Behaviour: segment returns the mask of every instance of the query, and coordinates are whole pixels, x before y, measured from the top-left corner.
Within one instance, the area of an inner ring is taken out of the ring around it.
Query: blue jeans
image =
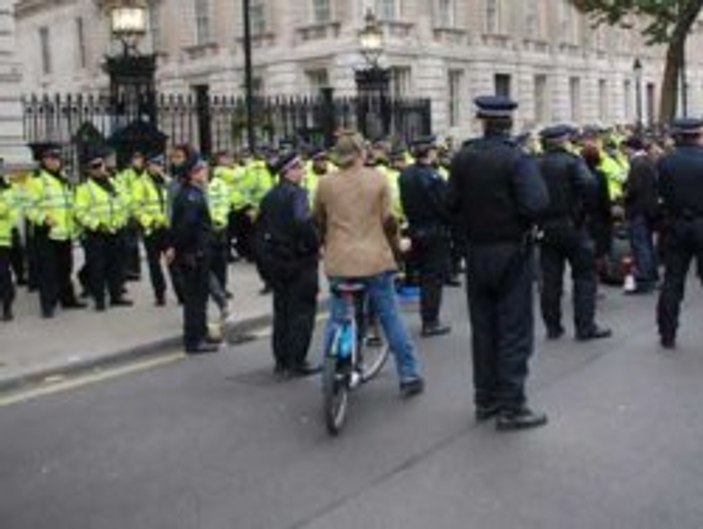
[[[637,215],[629,220],[628,224],[630,241],[631,245],[634,263],[636,268],[635,277],[638,288],[645,289],[650,289],[654,287],[658,279],[658,265],[653,242],[653,236],[650,221],[645,217],[641,215]]]
[[[415,349],[400,315],[399,307],[396,297],[392,272],[387,272],[375,276],[356,278],[347,278],[333,277],[329,278],[330,286],[348,281],[358,282],[364,284],[368,295],[382,326],[391,350],[394,355],[398,374],[401,382],[405,382],[419,378],[419,363]],[[333,296],[331,300],[330,317],[325,330],[325,351],[332,341],[336,322],[343,320],[347,311],[346,302],[342,298]]]

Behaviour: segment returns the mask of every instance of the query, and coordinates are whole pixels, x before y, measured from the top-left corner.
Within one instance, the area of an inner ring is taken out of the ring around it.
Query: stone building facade
[[[374,9],[382,24],[386,40],[381,65],[391,68],[393,94],[432,98],[433,128],[440,134],[461,137],[474,131],[472,98],[479,93],[507,93],[519,100],[518,129],[525,129],[556,121],[605,124],[636,121],[637,82],[633,70],[634,58],[639,58],[643,66],[640,94],[644,122],[655,120],[663,69],[663,49],[645,46],[634,20],[632,29],[601,27],[596,29],[566,0],[251,0],[255,87],[263,95],[315,93],[323,86],[333,86],[336,95],[354,95],[354,69],[364,67],[358,35],[367,8]],[[150,0],[149,33],[141,44],[142,51],[158,53],[157,87],[162,91],[172,93],[206,89],[211,95],[242,93],[243,63],[241,0]],[[23,66],[23,92],[91,92],[107,90],[107,78],[100,67],[106,54],[116,52],[115,42],[111,42],[104,0],[18,0],[15,6],[18,54]],[[703,75],[700,56],[688,53],[687,78],[690,115],[703,105]],[[696,50],[703,41],[699,25],[689,39],[688,50]]]
[[[15,27],[12,9],[8,2],[0,3],[0,155],[8,167],[23,165],[29,162],[30,156],[28,149],[23,145],[22,134],[22,115],[20,102],[21,90],[21,80],[20,67],[15,52]]]

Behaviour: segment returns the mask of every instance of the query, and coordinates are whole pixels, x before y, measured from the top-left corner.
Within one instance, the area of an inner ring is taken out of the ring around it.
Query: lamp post
[[[145,116],[154,124],[156,120],[154,79],[156,67],[156,54],[140,54],[138,47],[139,40],[147,33],[147,6],[145,0],[116,0],[109,7],[110,28],[112,37],[123,45],[120,54],[106,57],[104,68],[110,79],[110,100],[114,113],[120,116],[138,118]]]
[[[379,60],[384,48],[384,40],[383,31],[373,11],[368,8],[364,20],[365,24],[359,35],[359,42],[362,55],[369,67],[355,71],[355,78],[359,100],[359,111],[360,123],[367,123],[367,128],[363,131],[367,136],[374,135],[385,135],[389,132],[390,118],[388,110],[388,96],[390,80],[390,70],[379,66]],[[375,117],[380,119],[380,124],[376,119],[374,126],[370,126],[369,119]]]
[[[243,18],[243,27],[244,33],[243,37],[244,57],[245,95],[247,141],[249,150],[253,152],[256,146],[255,144],[256,140],[254,130],[254,97],[253,82],[252,59],[251,19],[250,14],[250,0],[242,0]]]
[[[643,122],[642,109],[642,65],[638,57],[633,62],[633,70],[635,78],[636,107],[637,123],[637,132],[639,135],[642,131]]]

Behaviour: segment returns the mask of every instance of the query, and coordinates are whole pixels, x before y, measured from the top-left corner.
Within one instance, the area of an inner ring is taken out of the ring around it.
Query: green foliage
[[[642,32],[646,38],[648,45],[665,44],[685,37],[703,7],[703,0],[574,0],[574,4],[584,12],[590,15],[595,25],[604,24],[632,28],[630,21],[633,16],[642,18],[647,23]]]

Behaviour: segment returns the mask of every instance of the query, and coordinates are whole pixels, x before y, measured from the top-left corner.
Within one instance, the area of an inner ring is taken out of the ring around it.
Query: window
[[[391,95],[395,97],[404,97],[409,95],[411,84],[411,67],[392,67],[390,73],[390,77]]]
[[[78,64],[80,68],[85,68],[87,63],[86,54],[85,39],[83,19],[80,16],[75,19],[76,34],[77,40],[77,46]]]
[[[494,86],[495,94],[502,96],[510,97],[511,93],[511,76],[508,74],[495,74],[494,79]]]
[[[52,65],[51,58],[50,43],[49,28],[45,26],[39,27],[39,36],[40,42],[41,58],[42,70],[43,74],[52,74]]]
[[[550,121],[548,113],[548,99],[547,76],[543,74],[537,74],[534,79],[534,119],[536,123],[546,123]]]
[[[331,19],[331,13],[330,0],[312,0],[312,19],[314,23],[328,23]]]
[[[577,29],[578,19],[574,13],[574,9],[570,2],[562,1],[560,4],[559,20],[560,32],[560,37],[563,42],[572,44],[576,42],[578,30]]]
[[[599,114],[599,118],[602,122],[606,122],[608,119],[608,100],[607,81],[601,78],[598,83],[598,96]]]
[[[450,70],[448,74],[448,85],[449,89],[448,100],[448,107],[449,127],[455,127],[459,125],[461,120],[461,112],[462,90],[463,78],[464,74],[463,70]]]
[[[623,83],[623,106],[625,113],[625,119],[628,120],[632,119],[633,115],[632,104],[633,99],[632,90],[632,84],[630,80],[625,80]]]
[[[580,79],[577,77],[571,77],[569,80],[570,106],[570,120],[576,123],[580,122],[581,118],[580,106],[581,102],[580,85]]]
[[[436,23],[438,27],[445,28],[451,28],[455,26],[456,18],[456,5],[455,0],[437,0],[437,18]]]
[[[264,0],[252,0],[250,6],[250,17],[251,31],[253,35],[260,35],[266,32],[266,17]]]
[[[525,28],[527,37],[534,39],[544,39],[545,37],[544,8],[544,3],[540,0],[531,0],[533,1],[524,2],[525,14]]]
[[[149,12],[149,30],[151,38],[153,51],[159,51],[162,45],[161,41],[160,22],[159,4],[154,3],[150,3]]]
[[[499,33],[501,29],[501,23],[500,0],[486,0],[486,33]]]
[[[210,0],[195,0],[194,7],[195,7],[196,29],[196,44],[200,45],[209,43],[211,39],[210,36]]]
[[[400,18],[400,11],[399,0],[376,0],[376,11],[377,17],[381,20],[396,20]]]
[[[324,68],[308,70],[305,73],[310,93],[314,94],[318,94],[321,89],[329,86],[329,79],[328,70]]]

